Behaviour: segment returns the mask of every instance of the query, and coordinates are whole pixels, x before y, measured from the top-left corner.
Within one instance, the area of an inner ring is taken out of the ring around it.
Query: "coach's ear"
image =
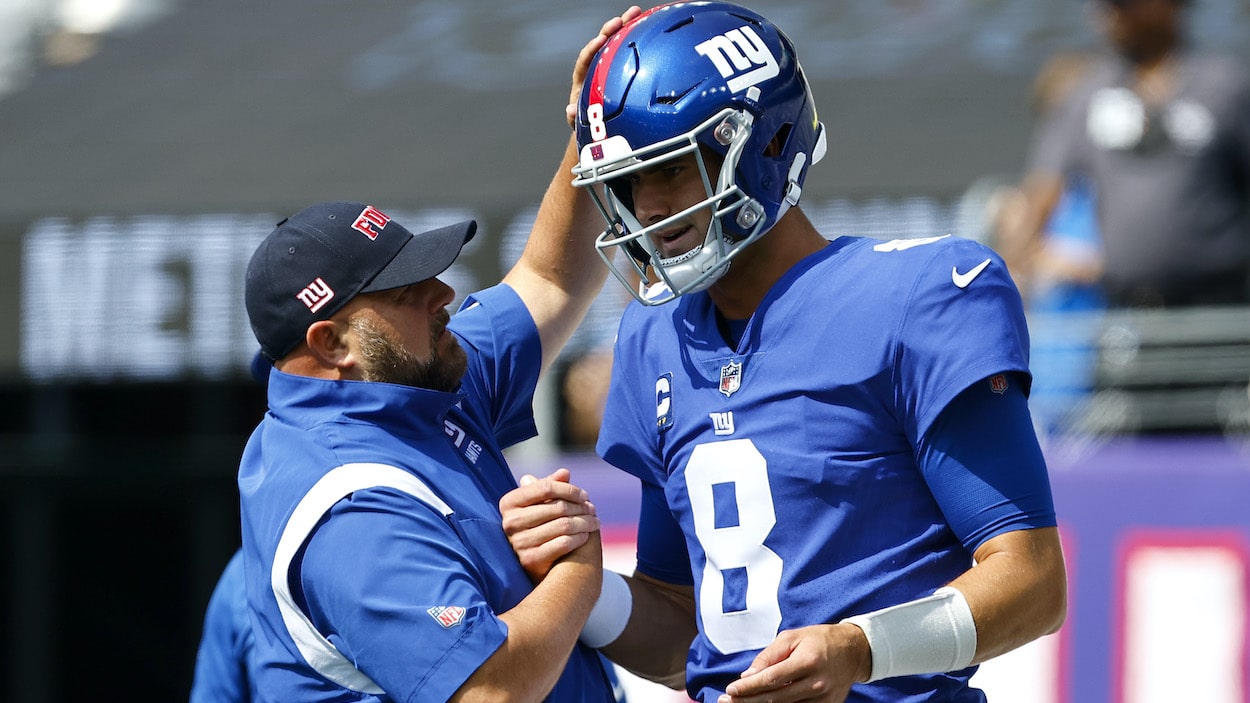
[[[305,343],[319,366],[327,370],[335,369],[345,378],[354,378],[356,363],[349,341],[348,323],[331,319],[314,322],[307,329],[305,335]]]

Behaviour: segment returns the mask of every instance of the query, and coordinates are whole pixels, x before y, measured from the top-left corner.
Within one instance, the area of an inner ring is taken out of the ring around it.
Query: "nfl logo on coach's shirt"
[[[731,361],[721,369],[720,382],[719,389],[721,393],[728,397],[738,390],[741,384],[741,377],[742,365]]]
[[[430,608],[427,611],[443,628],[448,629],[461,623],[466,612],[466,608],[459,606],[437,606]]]

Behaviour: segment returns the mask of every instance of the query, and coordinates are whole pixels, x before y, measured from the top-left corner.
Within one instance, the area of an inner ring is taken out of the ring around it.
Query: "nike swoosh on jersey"
[[[879,252],[889,252],[906,250],[911,248],[936,242],[951,236],[949,233],[945,235],[925,238],[905,239],[896,239],[874,245],[873,250]]]
[[[988,258],[974,268],[963,274],[959,273],[956,267],[952,266],[952,280],[956,286],[962,289],[966,288],[982,271],[986,269],[992,260]]]

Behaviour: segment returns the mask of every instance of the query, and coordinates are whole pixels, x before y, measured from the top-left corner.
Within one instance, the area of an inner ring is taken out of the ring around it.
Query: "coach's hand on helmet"
[[[607,20],[601,28],[599,34],[590,40],[581,50],[578,56],[573,70],[571,90],[569,101],[566,107],[566,119],[570,127],[574,127],[577,116],[577,104],[590,63],[597,52],[612,34],[619,30],[622,26],[640,15],[642,11],[640,7],[635,5],[631,7],[621,15]]]

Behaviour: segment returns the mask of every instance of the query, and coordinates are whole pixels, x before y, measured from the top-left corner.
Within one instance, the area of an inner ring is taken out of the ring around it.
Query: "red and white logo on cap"
[[[372,206],[368,206],[361,213],[352,225],[352,228],[358,230],[370,239],[375,240],[381,234],[381,230],[385,227],[390,220],[389,216]]]
[[[320,277],[318,277],[299,292],[296,297],[307,306],[310,312],[315,313],[334,297],[335,294],[332,288]]]

